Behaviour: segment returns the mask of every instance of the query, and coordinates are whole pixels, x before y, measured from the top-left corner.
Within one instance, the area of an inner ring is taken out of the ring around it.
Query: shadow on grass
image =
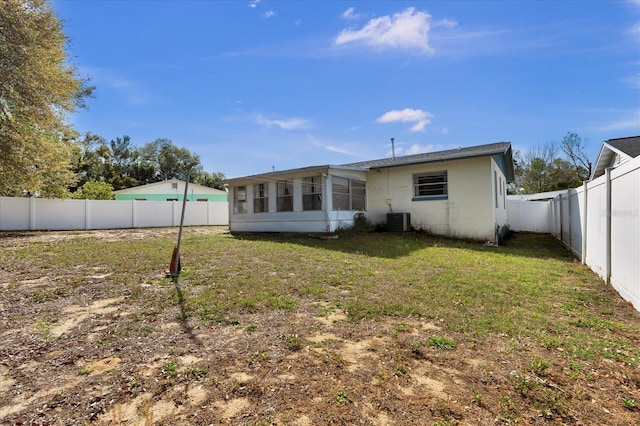
[[[415,251],[431,247],[437,247],[493,253],[498,253],[508,256],[514,256],[530,258],[571,260],[575,258],[563,245],[550,234],[518,233],[513,233],[505,243],[498,247],[486,245],[479,241],[465,240],[435,236],[419,232],[393,233],[361,233],[349,232],[332,236],[326,235],[293,234],[289,233],[245,233],[233,234],[234,238],[239,240],[299,245],[307,247],[333,250],[353,254],[360,254],[372,257],[395,259],[405,257]]]
[[[174,285],[176,291],[177,299],[180,310],[180,325],[183,331],[193,343],[197,345],[202,346],[202,342],[200,340],[195,334],[192,327],[188,324],[188,317],[187,310],[185,304],[185,299],[184,294],[180,286],[179,282],[178,277],[171,277],[172,281]]]

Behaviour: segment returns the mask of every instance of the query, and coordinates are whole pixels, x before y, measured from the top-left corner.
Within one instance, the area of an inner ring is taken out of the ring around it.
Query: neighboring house
[[[440,235],[495,242],[507,223],[506,202],[506,184],[513,181],[514,173],[511,144],[506,142],[334,166],[330,165],[315,166],[229,179],[224,182],[229,187],[229,224],[231,232],[333,232],[338,229],[353,226],[357,217],[362,215],[374,224],[386,224],[395,230],[397,224],[403,231],[410,227]]]
[[[611,139],[604,142],[597,159],[596,164],[593,170],[590,180],[594,179],[605,174],[605,169],[612,167],[616,167],[636,157],[640,156],[640,136]]]
[[[176,179],[168,180],[120,190],[114,192],[115,200],[136,200],[159,201],[182,201],[184,197],[185,185],[184,181]],[[226,191],[208,187],[192,183],[188,184],[187,201],[198,201],[227,202],[227,195]]]

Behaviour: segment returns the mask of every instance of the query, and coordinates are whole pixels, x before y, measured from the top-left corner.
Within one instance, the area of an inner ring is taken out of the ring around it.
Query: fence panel
[[[586,212],[587,218],[586,247],[586,254],[585,263],[595,272],[604,279],[606,279],[607,247],[608,242],[607,237],[607,190],[606,177],[603,176],[595,180],[587,183],[587,208]]]
[[[611,171],[611,265],[610,270],[611,274],[610,281],[613,287],[626,299],[631,301],[635,306],[640,308],[640,225],[639,221],[640,193],[640,161],[635,161],[635,164],[625,164]]]
[[[22,198],[0,197],[0,230],[26,230],[30,229],[31,211],[31,205],[32,199],[26,198]]]
[[[570,215],[571,215],[569,224],[570,240],[568,245],[575,255],[580,258],[582,255],[582,244],[583,222],[585,209],[583,193],[584,195],[584,188],[581,187],[574,190],[570,190],[568,193],[568,202]]]
[[[65,230],[106,229],[179,226],[183,203],[172,201],[98,200],[49,199],[0,197],[0,230]],[[184,225],[190,226],[205,225],[228,225],[228,202],[186,202]]]
[[[550,206],[549,201],[508,200],[507,201],[507,214],[509,227],[512,231],[521,232],[547,233],[551,233],[550,219]]]
[[[32,213],[33,221],[32,225],[34,229],[41,230],[80,230],[86,228],[86,204],[85,200],[56,199],[34,199],[33,209]]]
[[[107,229],[130,228],[134,227],[134,222],[133,209],[134,203],[129,201],[94,200],[90,201],[89,212],[89,218],[88,229]]]

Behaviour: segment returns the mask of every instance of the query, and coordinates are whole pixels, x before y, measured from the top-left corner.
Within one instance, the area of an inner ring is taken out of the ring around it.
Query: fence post
[[[35,197],[31,196],[30,198],[29,207],[29,230],[35,230]]]
[[[571,191],[569,188],[567,191],[567,212],[569,228],[568,231],[568,246],[570,251],[573,251],[572,240],[572,218],[571,197]]]
[[[90,200],[85,198],[85,218],[84,229],[87,230],[91,228],[89,228],[90,224]]]
[[[611,204],[611,172],[612,168],[606,168],[605,171],[606,203],[605,210],[606,208],[606,224],[605,231],[606,235],[605,239],[606,249],[605,272],[605,281],[608,286],[610,284],[611,272]]]
[[[588,198],[587,194],[588,192],[588,188],[587,181],[583,181],[583,203],[582,238],[582,250],[581,263],[586,266],[587,246],[587,227],[588,205]]]

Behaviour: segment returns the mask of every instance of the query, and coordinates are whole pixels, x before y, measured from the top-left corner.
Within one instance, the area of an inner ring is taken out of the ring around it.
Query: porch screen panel
[[[278,212],[287,211],[293,211],[293,183],[290,181],[278,181],[277,184],[277,188],[276,203]]]
[[[267,184],[263,183],[254,185],[254,213],[268,212],[268,188]]]
[[[234,214],[242,214],[247,212],[246,186],[239,186],[234,189],[234,199],[233,197]]]
[[[351,210],[365,210],[366,208],[365,204],[366,196],[366,187],[365,182],[353,180],[351,182]]]
[[[349,180],[341,177],[333,176],[332,179],[332,190],[333,210],[350,210],[350,199],[349,184]]]
[[[303,210],[322,210],[322,181],[321,176],[304,177],[302,181],[303,203]]]

